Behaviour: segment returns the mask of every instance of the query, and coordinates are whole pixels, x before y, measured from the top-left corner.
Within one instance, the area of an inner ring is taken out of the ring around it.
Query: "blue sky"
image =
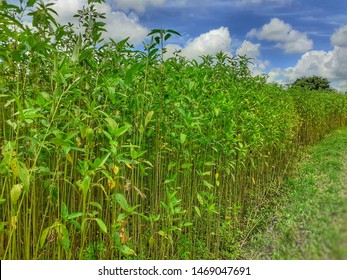
[[[167,46],[169,53],[177,49],[181,49],[183,55],[189,58],[198,59],[199,54],[214,54],[221,50],[232,55],[239,54],[246,54],[254,59],[253,72],[268,74],[269,80],[281,83],[289,83],[302,76],[319,75],[327,78],[331,81],[333,86],[343,91],[347,91],[347,1],[339,0],[215,0],[106,0],[104,4],[98,5],[98,9],[106,14],[106,19],[108,33],[104,36],[119,40],[130,36],[130,41],[139,47],[151,29],[156,28],[173,29],[181,33],[181,37],[172,38]],[[72,15],[85,4],[88,0],[43,0],[47,2],[54,2],[60,15],[59,19],[62,23],[73,20]],[[8,2],[18,2],[18,0],[12,0]]]

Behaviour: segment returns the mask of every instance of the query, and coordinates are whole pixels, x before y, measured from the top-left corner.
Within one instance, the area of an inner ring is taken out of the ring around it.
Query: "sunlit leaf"
[[[187,136],[186,134],[181,133],[180,136],[180,142],[182,146],[186,140]]]
[[[214,186],[205,180],[203,180],[203,182],[204,186],[208,187],[210,189],[214,188]]]
[[[83,216],[83,212],[74,212],[69,214],[68,213],[67,219],[75,219],[75,218]]]
[[[99,218],[95,218],[95,220],[99,226],[101,230],[105,233],[107,233],[107,227],[104,222],[100,219]]]
[[[194,209],[196,213],[197,213],[199,217],[201,217],[201,213],[199,208],[196,206],[194,206]]]
[[[150,113],[149,111],[145,118],[145,128],[151,120],[154,113],[154,111],[150,111]]]
[[[20,162],[18,162],[18,170],[19,176],[23,184],[25,190],[27,191],[29,189],[30,181],[30,175],[29,171],[24,163]]]
[[[197,198],[200,204],[203,205],[204,203],[204,201],[202,197],[198,192],[197,194]]]
[[[116,200],[122,208],[124,210],[128,212],[131,212],[132,208],[131,207],[128,203],[126,199],[123,194],[117,193],[115,196]]]
[[[12,188],[10,192],[11,203],[13,204],[17,204],[15,203],[17,202],[19,198],[22,193],[23,188],[23,184],[15,184]]]
[[[127,216],[125,213],[120,213],[122,214],[119,214],[117,218],[117,222],[125,219]]]
[[[90,202],[89,203],[89,204],[96,207],[101,210],[102,210],[102,206],[97,202],[94,201]]]
[[[44,244],[51,229],[51,227],[46,227],[48,228],[44,229],[41,235],[40,240],[40,247],[43,247]]]

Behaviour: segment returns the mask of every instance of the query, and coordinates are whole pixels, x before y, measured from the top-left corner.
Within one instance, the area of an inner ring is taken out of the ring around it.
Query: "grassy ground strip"
[[[244,249],[243,258],[250,259],[347,259],[347,127],[336,131],[328,136],[319,144],[306,151],[304,160],[300,163],[295,175],[286,181],[285,186],[273,204],[264,209],[264,222],[258,232],[254,234],[250,241]]]

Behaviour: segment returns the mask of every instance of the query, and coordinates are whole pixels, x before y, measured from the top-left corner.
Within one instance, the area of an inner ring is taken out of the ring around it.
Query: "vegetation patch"
[[[164,60],[165,46],[170,37],[180,35],[176,30],[155,29],[150,32],[142,50],[136,49],[125,40],[118,42],[104,39],[104,14],[97,12],[95,5],[103,0],[90,0],[82,10],[76,11],[77,27],[70,23],[61,26],[55,19],[54,4],[33,0],[23,1],[17,6],[0,1],[0,231],[0,259],[227,259],[240,257],[240,252],[259,225],[263,224],[262,208],[270,203],[297,161],[301,149],[318,141],[332,130],[347,124],[347,96],[330,91],[312,91],[300,86],[287,89],[275,84],[267,84],[265,76],[254,76],[249,69],[250,59],[242,56],[233,57],[222,52],[201,58],[201,62],[188,60],[176,53],[173,57]],[[287,235],[291,236],[291,224],[294,220],[287,218]],[[306,189],[309,198],[315,195],[314,190]],[[307,215],[304,208],[296,210],[303,216]],[[316,179],[310,176],[305,184],[310,184]],[[30,29],[24,22],[32,22]]]

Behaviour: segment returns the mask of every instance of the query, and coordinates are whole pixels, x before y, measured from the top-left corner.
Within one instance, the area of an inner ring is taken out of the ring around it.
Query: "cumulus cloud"
[[[259,56],[260,52],[259,47],[260,49],[260,44],[254,44],[249,41],[245,40],[239,48],[237,49],[236,54],[241,55],[245,55],[250,58],[256,58]]]
[[[261,45],[258,43],[259,44],[254,44],[251,42],[247,40],[246,39],[236,51],[236,54],[239,55],[244,56],[244,54],[247,58],[251,58],[251,63],[249,66],[250,69],[254,75],[262,75],[266,69],[270,64],[271,63],[267,60],[263,60],[259,58],[260,56],[260,49]]]
[[[346,80],[347,74],[347,45],[345,45],[346,38],[343,34],[347,28],[347,24],[336,31],[331,37],[331,41],[333,45],[332,51],[314,50],[304,53],[295,66],[284,69],[272,69],[269,74],[269,81],[279,81],[285,83],[292,83],[298,78],[304,76],[311,76],[315,75],[327,78],[333,83],[335,87],[342,91],[347,91],[347,84]]]
[[[107,34],[105,34],[105,38],[111,38],[117,41],[130,37],[129,42],[133,44],[141,43],[149,32],[149,30],[145,27],[140,24],[138,16],[135,13],[131,12],[127,14],[121,11],[113,11],[109,3],[103,3],[101,4],[96,4],[95,6],[98,12],[105,13],[106,19],[105,19]],[[57,20],[61,23],[74,22],[76,23],[78,21],[72,16],[75,14],[85,6],[88,4],[88,0],[51,0],[46,2],[51,2],[55,4],[54,8],[59,16]]]
[[[172,57],[174,52],[180,51],[180,55],[189,59],[199,59],[200,56],[205,55],[214,55],[221,51],[226,53],[230,53],[231,49],[231,44],[232,40],[228,28],[222,26],[222,27],[208,31],[193,39],[188,40],[184,48],[177,44],[170,44],[166,45],[167,54],[166,52],[165,57],[166,58]]]
[[[231,44],[232,40],[229,31],[227,27],[221,27],[218,29],[213,29],[206,33],[202,34],[198,37],[194,39],[188,41],[186,45],[182,50],[182,55],[188,58],[197,58],[202,55],[207,55],[209,54],[214,55],[220,51],[227,52],[231,52]]]
[[[335,46],[347,48],[347,25],[345,25],[340,28],[332,35],[331,40],[332,44]]]
[[[333,53],[320,50],[314,50],[308,52],[304,54],[294,67],[290,67],[285,70],[285,75],[291,82],[298,78],[304,76],[310,76],[317,75],[332,79],[333,78],[332,67],[332,61]]]
[[[83,8],[83,6],[87,4],[87,0],[51,0],[47,1],[44,2],[47,2],[54,3],[54,10],[59,14],[58,21],[61,23],[66,23],[73,20],[73,16],[77,13],[77,11]]]
[[[221,28],[211,30],[193,39],[188,40],[184,48],[177,44],[170,44],[166,45],[167,54],[165,54],[165,58],[174,57],[174,52],[179,51],[181,56],[185,57],[188,59],[195,59],[199,60],[199,57],[205,55],[214,55],[221,51],[226,53],[230,53],[231,49],[231,44],[232,40],[229,31],[227,27],[219,27]]]
[[[149,29],[141,25],[137,16],[133,14],[127,15],[124,13],[119,11],[115,11],[107,15],[106,28],[108,32],[107,36],[116,40],[121,40],[130,37],[129,40],[130,43],[137,44],[141,43],[145,38],[149,32]]]
[[[277,18],[273,18],[270,22],[259,29],[252,29],[246,36],[251,38],[255,37],[261,40],[273,41],[277,43],[276,47],[283,49],[287,53],[304,53],[312,49],[313,45],[313,41],[308,38],[306,34],[293,29],[292,26]]]
[[[335,46],[334,50],[332,52],[332,56],[331,65],[333,72],[333,76],[337,79],[346,80],[347,76],[347,47],[341,47]]]

